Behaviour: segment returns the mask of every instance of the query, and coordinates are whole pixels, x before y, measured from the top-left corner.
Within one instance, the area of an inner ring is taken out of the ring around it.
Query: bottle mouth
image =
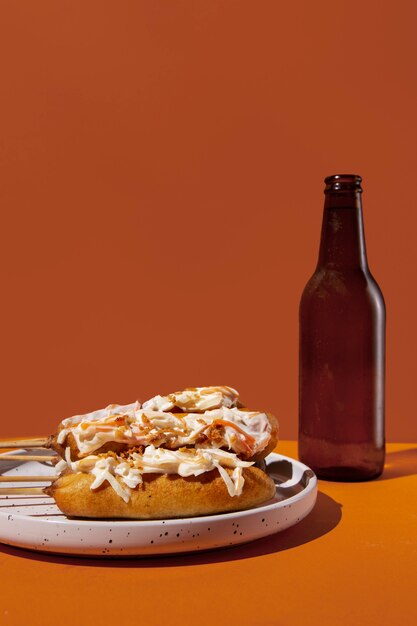
[[[324,181],[326,186],[325,187],[324,193],[335,192],[352,192],[352,191],[361,193],[362,191],[361,184],[362,180],[361,176],[353,174],[337,174],[326,177]]]

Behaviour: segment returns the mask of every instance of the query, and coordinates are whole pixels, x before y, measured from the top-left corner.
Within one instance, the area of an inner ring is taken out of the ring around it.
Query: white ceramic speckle
[[[128,520],[84,520],[68,519],[60,512],[51,498],[40,496],[0,496],[0,541],[7,544],[45,552],[76,555],[91,555],[108,557],[119,556],[148,556],[160,554],[180,553],[211,549],[244,543],[279,532],[299,522],[313,509],[317,495],[317,479],[310,469],[296,460],[273,453],[266,460],[267,471],[274,479],[277,487],[275,498],[251,510],[209,516],[169,520],[142,521]],[[55,472],[51,465],[34,462],[15,464],[4,475],[47,475]],[[25,486],[26,483],[18,482],[7,486]]]

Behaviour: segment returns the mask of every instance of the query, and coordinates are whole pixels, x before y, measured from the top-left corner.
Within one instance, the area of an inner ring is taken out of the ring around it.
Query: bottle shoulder
[[[368,268],[368,275],[369,283],[372,287],[373,292],[378,296],[382,303],[385,309],[385,300],[381,289],[378,283]]]
[[[363,298],[377,302],[380,307],[385,308],[384,299],[380,287],[368,269],[358,268],[340,268],[318,267],[308,281],[302,293],[301,302],[312,299],[322,300],[326,300],[330,298],[339,299]]]

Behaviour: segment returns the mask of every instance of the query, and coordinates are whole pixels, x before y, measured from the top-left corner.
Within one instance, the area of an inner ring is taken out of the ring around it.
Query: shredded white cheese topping
[[[114,405],[101,411],[64,420],[57,438],[58,443],[65,444],[66,437],[71,432],[76,442],[79,451],[83,456],[92,453],[108,442],[124,443],[131,447],[152,444],[172,449],[195,444],[205,448],[225,448],[246,458],[250,458],[265,448],[269,443],[272,431],[270,422],[266,413],[224,407],[210,410],[200,413],[170,413],[158,410],[143,409],[135,405],[120,406]]]
[[[178,391],[165,396],[158,395],[143,403],[143,408],[161,411],[171,411],[175,408],[182,410],[184,412],[194,412],[205,411],[222,407],[232,408],[238,405],[239,393],[233,388],[225,386],[213,386],[211,387],[206,387],[188,388],[182,391]]]
[[[179,450],[169,450],[151,445],[144,449],[143,455],[137,452],[131,452],[127,459],[113,455],[91,455],[76,462],[71,461],[69,448],[66,449],[65,460],[60,461],[55,468],[60,472],[69,467],[73,472],[90,473],[95,477],[90,489],[96,489],[106,481],[125,502],[129,501],[132,489],[141,484],[143,474],[149,473],[164,474],[177,474],[182,477],[193,476],[198,476],[205,472],[217,469],[225,483],[230,497],[241,495],[244,483],[242,469],[254,464],[240,459],[235,454],[215,448],[208,449],[196,448],[190,448]],[[233,468],[231,477],[225,468]]]

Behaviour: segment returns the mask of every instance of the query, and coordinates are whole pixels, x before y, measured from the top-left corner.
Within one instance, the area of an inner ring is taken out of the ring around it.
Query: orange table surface
[[[259,625],[328,624],[334,625],[417,624],[417,444],[388,444],[385,472],[380,479],[366,483],[338,483],[319,481],[319,492],[316,507],[308,517],[296,526],[274,536],[241,546],[210,552],[168,557],[102,560],[52,556],[0,545],[0,624],[44,626],[47,621],[68,624],[86,623],[90,626],[105,624],[192,624],[218,626],[225,624]],[[296,458],[296,442],[280,442],[278,452]]]

